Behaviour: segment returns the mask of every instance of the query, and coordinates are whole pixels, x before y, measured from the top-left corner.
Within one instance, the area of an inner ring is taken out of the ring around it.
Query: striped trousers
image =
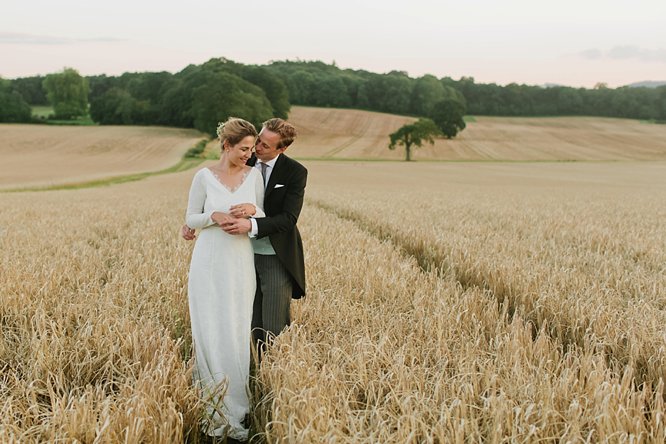
[[[254,254],[257,285],[253,306],[252,327],[254,341],[266,342],[267,335],[277,336],[291,322],[290,311],[290,304],[292,296],[292,279],[288,272],[281,263],[276,255],[264,255]]]

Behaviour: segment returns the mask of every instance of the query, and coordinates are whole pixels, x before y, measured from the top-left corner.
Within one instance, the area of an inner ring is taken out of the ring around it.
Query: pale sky
[[[85,75],[97,74],[118,75],[124,72],[163,71],[176,72],[191,64],[199,64],[215,57],[224,57],[244,64],[265,64],[273,60],[320,60],[343,68],[362,69],[379,73],[395,70],[405,71],[414,78],[428,73],[440,77],[472,76],[479,82],[542,84],[546,83],[590,87],[600,81],[614,87],[645,80],[666,80],[666,0],[531,0],[490,1],[486,0],[420,0],[392,1],[334,0],[330,1],[204,0],[181,1],[99,0],[4,0],[0,12],[0,77],[12,78],[51,73],[70,66]]]

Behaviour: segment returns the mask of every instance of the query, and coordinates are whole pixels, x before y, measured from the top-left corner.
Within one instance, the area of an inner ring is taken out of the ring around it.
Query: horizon
[[[426,74],[457,79],[471,76],[478,83],[549,85],[592,88],[596,83],[605,83],[612,88],[648,81],[666,81],[666,25],[666,2],[639,0],[630,5],[620,1],[591,0],[585,3],[564,0],[558,4],[536,5],[525,0],[513,0],[499,4],[486,0],[480,0],[472,4],[456,4],[431,0],[413,0],[409,5],[388,1],[378,8],[363,3],[342,0],[335,4],[312,4],[303,0],[288,1],[281,9],[264,0],[256,0],[250,4],[221,4],[212,0],[195,1],[184,8],[176,1],[130,3],[126,0],[118,0],[113,4],[91,4],[74,0],[64,0],[58,4],[36,0],[29,5],[13,4],[6,6],[0,19],[0,77],[15,78],[50,74],[71,66],[85,76],[103,74],[115,77],[126,72],[178,72],[191,64],[199,65],[210,59],[222,57],[242,64],[264,65],[274,61],[320,61],[343,69],[364,70],[377,73],[404,71],[413,79]]]

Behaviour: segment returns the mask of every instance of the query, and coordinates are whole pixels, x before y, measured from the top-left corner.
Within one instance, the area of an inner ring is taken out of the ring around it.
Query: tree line
[[[282,82],[262,66],[241,65],[224,59],[213,59],[201,65],[191,65],[175,75],[166,72],[150,73],[126,73],[118,77],[98,76],[88,78],[90,85],[90,114],[93,120],[102,124],[124,124],[157,125],[194,128],[214,135],[218,122],[232,116],[241,116],[257,125],[273,116],[286,118],[290,107],[287,90]]]
[[[290,102],[297,105],[354,108],[406,115],[431,117],[434,105],[444,99],[458,100],[465,104],[467,115],[515,116],[573,116],[577,115],[647,119],[666,121],[666,85],[657,88],[631,87],[610,88],[601,82],[591,89],[560,86],[540,86],[512,84],[502,86],[495,84],[476,83],[473,77],[463,77],[457,80],[448,77],[438,78],[428,74],[414,79],[403,72],[393,71],[382,75],[361,70],[339,69],[336,65],[318,62],[284,61],[267,65],[288,85]]]
[[[383,74],[359,70],[343,69],[318,61],[279,61],[264,65],[245,65],[222,58],[216,58],[200,65],[190,65],[178,73],[158,72],[126,73],[119,76],[79,76],[74,69],[66,69],[61,73],[0,81],[0,121],[31,121],[29,106],[52,104],[57,118],[70,118],[78,113],[88,113],[95,122],[102,124],[160,125],[194,128],[214,135],[217,122],[233,115],[243,117],[256,124],[273,116],[286,118],[291,105],[345,108],[351,108],[430,118],[436,122],[453,109],[472,115],[520,116],[548,116],[579,115],[617,117],[666,121],[666,86],[655,88],[633,87],[609,88],[601,83],[592,89],[557,86],[550,87],[510,84],[505,86],[477,83],[469,76],[457,80],[429,75],[413,78],[398,70]]]

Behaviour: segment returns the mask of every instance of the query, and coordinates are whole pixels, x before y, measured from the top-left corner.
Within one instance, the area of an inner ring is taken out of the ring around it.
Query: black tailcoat
[[[256,219],[258,230],[257,238],[268,237],[280,261],[292,277],[293,283],[293,289],[292,298],[297,299],[305,295],[305,270],[302,240],[296,224],[302,208],[307,178],[307,169],[298,162],[280,153],[273,168],[266,189],[264,200],[264,210],[266,217]],[[254,166],[257,160],[255,155],[248,161],[248,165]]]

